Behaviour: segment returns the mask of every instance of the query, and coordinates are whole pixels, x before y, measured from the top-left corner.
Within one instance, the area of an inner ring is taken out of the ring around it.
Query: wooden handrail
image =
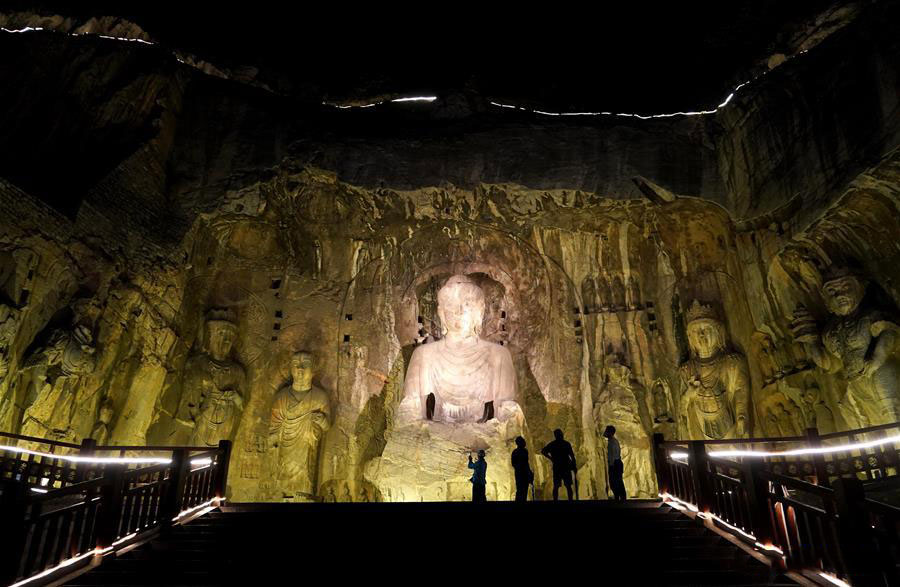
[[[717,525],[764,552],[775,550],[779,555],[772,563],[787,569],[817,574],[823,571],[857,585],[900,584],[897,568],[900,542],[896,529],[900,523],[900,509],[865,497],[866,486],[859,477],[863,475],[870,481],[897,475],[900,451],[893,447],[876,451],[860,450],[858,456],[849,455],[848,451],[830,453],[827,460],[819,453],[798,459],[790,457],[730,459],[710,456],[707,446],[712,445],[792,441],[818,447],[822,438],[811,428],[805,437],[708,441],[667,441],[659,434],[653,436],[653,452],[660,491],[667,500],[671,496],[689,505],[689,510],[714,519]],[[892,424],[832,435],[823,438],[850,437],[899,426]],[[671,457],[674,447],[687,454],[687,459]],[[812,504],[797,498],[809,494]]]
[[[21,455],[1,461],[7,474],[0,495],[0,521],[5,529],[3,535],[4,557],[0,557],[0,586],[30,579],[30,585],[42,585],[60,580],[62,576],[91,561],[90,554],[106,554],[127,546],[126,537],[135,539],[160,531],[182,519],[185,514],[224,498],[231,443],[223,440],[218,447],[95,447],[91,440],[78,447],[80,455],[95,455],[98,450],[136,450],[170,454],[164,462],[135,467],[129,462],[67,463],[67,468],[35,460],[33,455]],[[210,465],[192,469],[191,460],[209,457]],[[7,434],[6,437],[39,442],[44,440]],[[31,491],[32,487],[46,489],[46,493]],[[51,484],[63,479],[62,488]],[[36,480],[52,483],[35,486]],[[58,508],[54,502],[64,497]],[[62,560],[63,555],[75,558]]]
[[[81,445],[77,444],[63,442],[16,434],[5,432],[0,432],[0,437],[10,438],[12,439],[51,445],[60,447],[77,449],[81,448]]]

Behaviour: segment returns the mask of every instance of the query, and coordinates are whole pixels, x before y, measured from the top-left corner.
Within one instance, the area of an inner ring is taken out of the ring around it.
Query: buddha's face
[[[848,315],[854,312],[862,301],[865,291],[865,285],[857,278],[853,276],[846,276],[836,279],[830,280],[823,284],[823,292],[826,304],[830,311],[835,315],[844,316]]]
[[[214,321],[209,323],[209,347],[210,353],[216,360],[223,360],[227,358],[230,353],[233,346],[236,330],[232,324],[220,321]]]
[[[724,340],[721,325],[716,321],[709,319],[693,320],[687,327],[688,340],[692,351],[697,355],[701,357],[710,357],[718,353],[724,346]]]
[[[469,281],[455,281],[456,277],[451,277],[447,284],[440,291],[438,297],[438,312],[442,326],[448,334],[460,336],[468,336],[479,332],[483,319],[485,310],[484,295],[480,287]]]
[[[311,386],[313,372],[312,371],[312,357],[306,353],[297,353],[291,357],[291,372],[293,380],[293,387],[296,389],[309,389]]]

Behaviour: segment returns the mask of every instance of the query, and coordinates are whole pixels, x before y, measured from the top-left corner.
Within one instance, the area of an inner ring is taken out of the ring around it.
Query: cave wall
[[[607,399],[617,364],[631,370],[625,386],[652,419],[631,442],[641,453],[628,491],[645,497],[656,494],[646,446],[650,432],[687,437],[681,403],[689,354],[686,321],[694,300],[707,304],[726,326],[728,353],[747,364],[749,435],[794,435],[814,424],[829,432],[876,423],[850,393],[847,372],[818,369],[791,332],[791,321],[801,303],[823,325],[829,318],[821,292],[824,274],[834,265],[852,264],[869,282],[871,305],[893,320],[900,305],[898,190],[896,36],[885,35],[889,21],[856,23],[812,52],[787,61],[748,88],[714,116],[647,121],[549,121],[521,113],[500,116],[473,96],[461,108],[439,103],[431,110],[329,111],[186,70],[156,48],[99,51],[96,40],[53,36],[3,38],[2,76],[20,81],[0,88],[7,129],[0,142],[12,155],[0,169],[0,430],[77,442],[89,436],[116,445],[185,444],[192,438],[185,380],[193,359],[209,348],[205,323],[211,311],[227,312],[238,328],[232,359],[246,374],[228,493],[236,501],[286,499],[271,474],[273,457],[267,433],[273,398],[290,381],[289,355],[301,349],[314,354],[315,383],[330,397],[332,424],[316,453],[316,492],[319,500],[383,499],[364,477],[365,465],[384,451],[412,349],[434,330],[434,291],[449,274],[475,275],[488,292],[487,338],[511,349],[533,454],[560,427],[576,446],[581,497],[606,495],[602,426],[620,415]],[[642,174],[679,195],[647,201],[630,179]],[[538,492],[547,495],[549,469],[536,462]],[[35,80],[14,64],[21,60],[37,64]],[[45,97],[29,104],[29,92]]]

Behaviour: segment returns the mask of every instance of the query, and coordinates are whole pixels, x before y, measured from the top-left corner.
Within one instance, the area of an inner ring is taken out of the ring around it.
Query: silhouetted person
[[[576,462],[574,452],[570,443],[564,439],[562,429],[553,430],[555,439],[549,443],[541,450],[541,454],[551,460],[553,469],[553,499],[558,501],[558,491],[561,484],[565,484],[569,500],[573,500],[572,483],[572,471],[576,470]]]
[[[625,501],[627,496],[623,479],[624,467],[621,458],[621,449],[618,440],[614,437],[616,430],[614,426],[608,425],[605,429],[603,435],[608,440],[607,453],[609,485],[613,492],[615,501]]]
[[[472,493],[472,502],[486,502],[486,474],[487,464],[485,460],[485,450],[478,450],[478,460],[473,461],[470,453],[468,460],[468,467],[474,470],[473,474],[470,480],[473,484]]]
[[[513,450],[511,457],[512,465],[514,469],[516,488],[516,494],[515,501],[519,502],[523,502],[527,501],[528,486],[533,483],[533,472],[530,467],[529,460],[529,455],[524,437],[518,436],[515,440],[517,448]]]

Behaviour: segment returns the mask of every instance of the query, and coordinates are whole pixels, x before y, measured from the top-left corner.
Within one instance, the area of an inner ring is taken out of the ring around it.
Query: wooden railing
[[[216,505],[224,499],[231,443],[223,440],[217,448],[179,447],[144,447],[96,446],[90,442],[74,445],[0,433],[0,534],[0,585],[18,584],[41,585],[54,581],[84,565],[99,563],[104,555],[151,537],[205,507]]]
[[[898,486],[898,439],[894,438],[898,424],[820,436],[812,428],[805,437],[712,441],[667,441],[660,435],[654,436],[654,454],[660,495],[675,506],[706,519],[767,556],[775,566],[832,585],[835,579],[857,586],[900,585],[897,565],[900,560],[900,509],[873,497],[891,494],[882,490]],[[812,446],[827,449],[813,454],[801,452]],[[790,450],[801,454],[782,454]]]

